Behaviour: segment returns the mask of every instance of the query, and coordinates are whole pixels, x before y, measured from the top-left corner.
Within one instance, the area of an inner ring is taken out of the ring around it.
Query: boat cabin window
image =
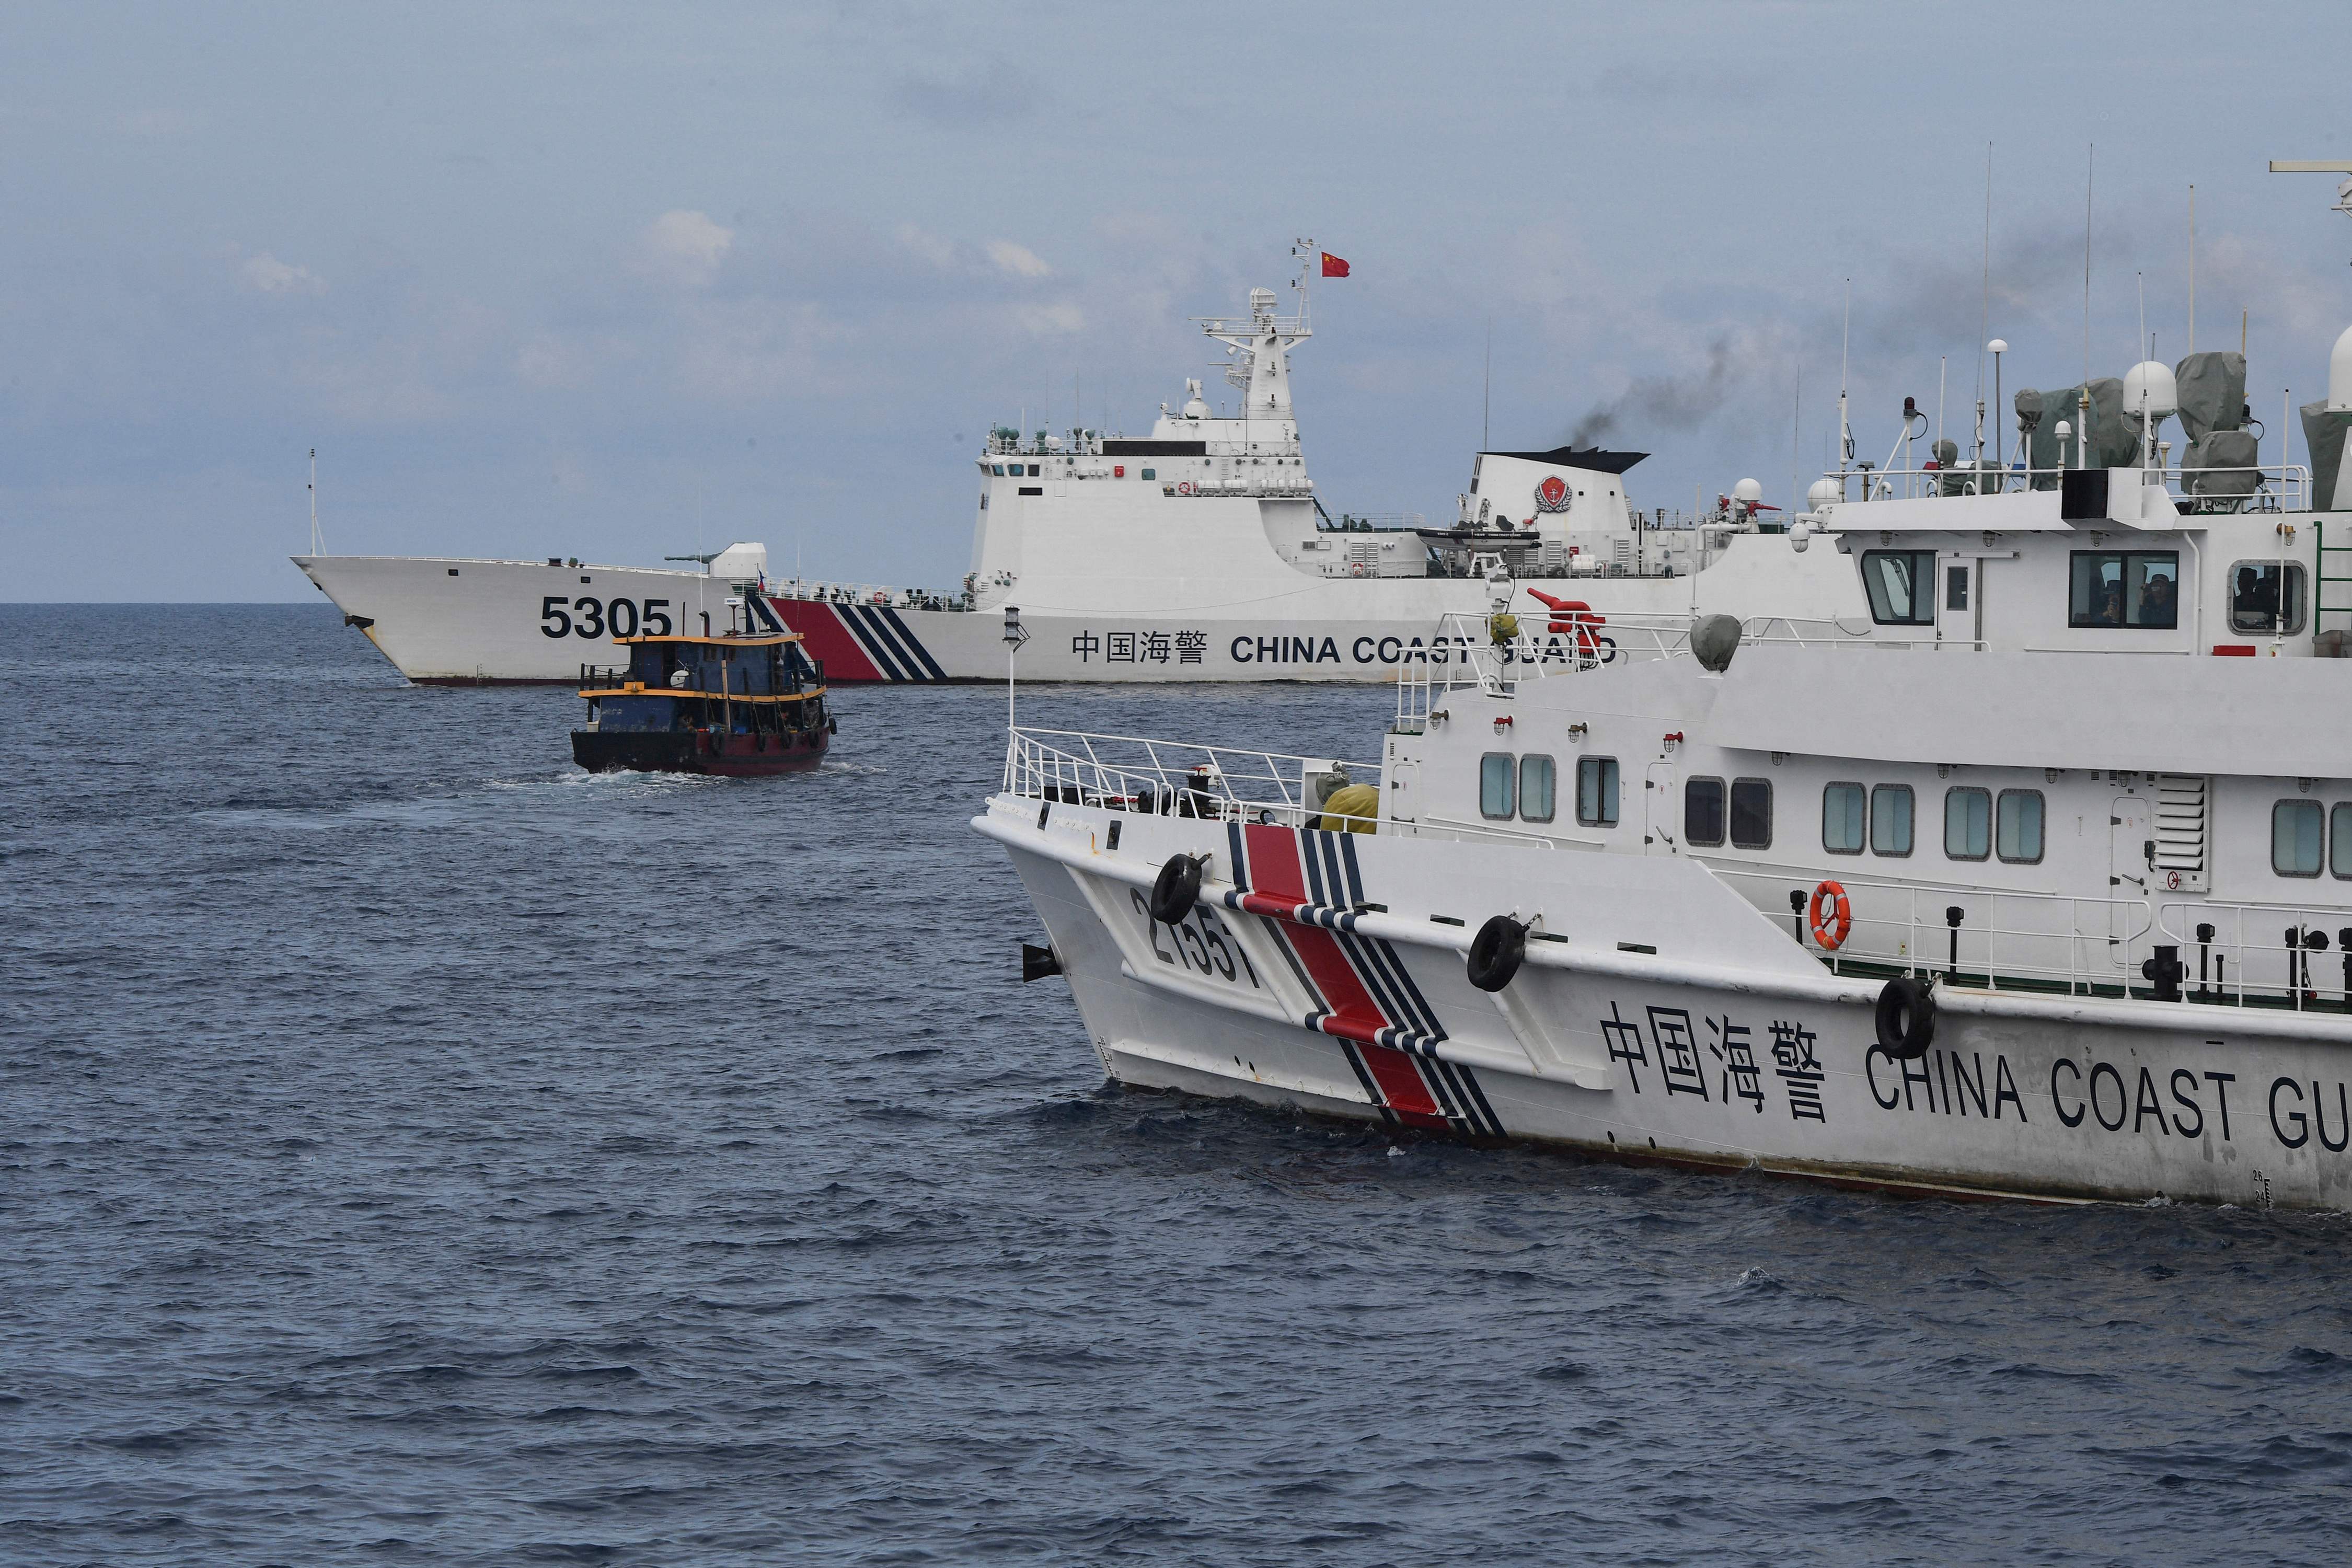
[[[1576,811],[1578,823],[1588,826],[1615,826],[1619,820],[1620,770],[1617,759],[1605,757],[1587,757],[1578,760]]]
[[[1872,790],[1870,840],[1874,855],[1907,858],[1914,847],[1914,793],[1910,786],[1881,784]]]
[[[1730,837],[1734,847],[1754,849],[1770,848],[1772,838],[1772,788],[1769,781],[1762,778],[1735,779],[1730,793]]]
[[[1486,753],[1482,757],[1480,775],[1480,808],[1483,816],[1491,819],[1507,819],[1515,814],[1515,758],[1509,753]]]
[[[2352,804],[2339,803],[2331,809],[2329,824],[2330,838],[2329,869],[2336,879],[2352,879]]]
[[[2001,861],[2012,863],[2038,863],[2043,858],[2045,800],[2039,790],[2003,790],[1998,798],[1996,849]]]
[[[2274,871],[2284,877],[2315,878],[2319,873],[2322,857],[2323,824],[2321,805],[2316,800],[2281,800],[2274,805],[2273,817],[2273,857]]]
[[[1693,777],[1685,783],[1684,813],[1684,828],[1685,842],[1694,846],[1719,846],[1724,844],[1726,795],[1724,782],[1718,778]]]
[[[1934,625],[1936,617],[1932,588],[1936,558],[1934,551],[1878,551],[1864,552],[1861,566],[1874,621],[1880,625]]]
[[[1945,609],[1964,612],[1969,607],[1969,567],[1964,563],[1952,565],[1947,568]]]
[[[1945,836],[1947,858],[1963,860],[1983,860],[1989,858],[1990,847],[1990,799],[1989,792],[1981,788],[1956,787],[1947,792],[1945,812]]]
[[[1864,785],[1854,782],[1833,782],[1824,786],[1822,805],[1822,842],[1825,851],[1837,854],[1860,854],[1864,840],[1865,796]]]
[[[2179,622],[2179,556],[2177,552],[2074,552],[2071,556],[2070,628],[2174,628]]]
[[[2235,632],[2294,634],[2301,629],[2304,620],[2304,573],[2300,563],[2284,563],[2284,602],[2282,605],[2282,565],[2281,562],[2238,562],[2230,568],[2230,626]]]
[[[1518,781],[1519,814],[1522,819],[1532,822],[1550,822],[1555,815],[1555,761],[1550,755],[1529,754],[1520,758]]]

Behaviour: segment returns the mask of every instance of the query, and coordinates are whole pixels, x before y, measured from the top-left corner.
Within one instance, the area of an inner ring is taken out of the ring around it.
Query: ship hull
[[[1280,1105],[1429,1134],[1549,1143],[1591,1154],[1954,1196],[2144,1202],[2161,1197],[2263,1207],[2352,1208],[2352,1017],[2231,1007],[1942,990],[1932,1046],[1903,1061],[1881,1048],[1874,1017],[1880,980],[1832,974],[1694,860],[1531,851],[1513,847],[1185,820],[1001,795],[973,826],[1005,846],[1034,903],[1102,1068],[1119,1083]],[[1463,956],[1486,915],[1516,910],[1560,941],[1530,941],[1528,961],[1499,994],[1472,987]],[[1179,851],[1210,858],[1200,908],[1176,928],[1150,920],[1148,890],[1161,861]]]
[[[625,771],[684,773],[730,776],[753,776],[815,771],[829,751],[829,731],[820,730],[800,734],[718,734],[696,731],[572,731],[574,763],[591,773]]]
[[[1335,579],[1303,576],[1277,564],[1273,576],[1103,580],[1084,596],[1097,610],[1056,607],[1062,594],[1016,596],[1030,639],[1020,654],[1021,679],[1131,683],[1295,681],[1384,683],[1434,635],[1444,614],[1479,614],[1488,606],[1486,583],[1445,578]],[[695,573],[515,562],[352,556],[296,558],[297,563],[407,679],[419,684],[577,683],[583,664],[610,662],[613,636],[669,627],[686,634],[729,627],[728,584]],[[757,631],[798,631],[833,684],[992,682],[1007,674],[1001,614],[770,594],[751,606]],[[1778,535],[1737,537],[1720,563],[1689,578],[1539,578],[1528,585],[1588,603],[1598,616],[1721,613],[1827,619],[1863,612],[1850,567],[1832,550],[1799,556]],[[1524,618],[1547,613],[1521,584],[1511,607]]]

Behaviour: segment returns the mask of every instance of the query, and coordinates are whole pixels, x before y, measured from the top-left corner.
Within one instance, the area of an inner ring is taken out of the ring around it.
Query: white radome
[[[2124,377],[2124,407],[2127,413],[2139,413],[2144,409],[2151,419],[2160,419],[2175,413],[2178,407],[2177,382],[2173,371],[2160,362],[2146,361],[2133,366]]]
[[[1838,503],[1843,499],[1843,487],[1837,479],[1825,477],[1815,481],[1808,489],[1808,501],[1810,509],[1818,512]]]
[[[1735,500],[1746,503],[1753,503],[1760,501],[1763,491],[1760,483],[1752,478],[1743,478],[1735,484],[1732,493]]]

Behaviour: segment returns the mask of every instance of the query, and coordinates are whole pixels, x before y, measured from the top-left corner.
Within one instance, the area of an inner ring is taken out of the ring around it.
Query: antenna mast
[[[1848,371],[1850,361],[1851,277],[1845,279],[1845,291],[1841,360],[1841,390],[1839,395],[1840,450],[1839,475],[1841,499],[1844,494],[1844,479],[1854,453],[1854,444],[1848,416]]]
[[[323,553],[317,506],[316,481],[316,450],[312,447],[310,451],[310,478],[308,486],[310,510],[311,552],[314,557]]]
[[[1980,485],[1985,445],[1984,345],[1989,335],[1990,266],[1992,145],[1989,141],[1986,165],[1986,194],[1984,227],[1982,297],[1977,362],[1974,456]]]
[[[2087,439],[2091,408],[2089,359],[2091,313],[2092,222],[2095,152],[2095,143],[2091,143],[2086,162],[2085,249],[2084,345],[2084,369],[2082,384],[2079,390],[2077,428],[2078,467],[2087,467],[2088,446]]]

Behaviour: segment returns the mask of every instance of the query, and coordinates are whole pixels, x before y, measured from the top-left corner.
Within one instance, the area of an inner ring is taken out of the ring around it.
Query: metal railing
[[[2158,907],[2158,928],[2171,945],[2179,947],[2185,975],[2182,988],[2192,998],[2245,1005],[2251,1000],[2303,1010],[2324,1006],[2352,1011],[2352,908],[2297,909],[2287,906],[2168,900]],[[2340,965],[2321,958],[2332,949],[2348,961]]]
[[[1323,815],[1323,805],[1310,795],[1312,776],[1343,773],[1346,783],[1381,784],[1381,764],[1323,761],[1283,754],[1128,736],[1015,727],[1010,733],[1003,783],[1004,792],[1026,797],[1153,814],[1306,827]]]
[[[1420,512],[1341,513],[1318,526],[1320,532],[1365,533],[1414,531],[1427,526],[1425,514]]]
[[[2184,468],[2177,465],[2151,464],[2140,469],[2147,484],[2163,485],[2197,511],[2292,511],[2308,510],[2312,490],[2310,468],[2303,464],[2275,464],[2232,468]],[[2008,470],[1970,468],[1964,462],[1948,469],[1929,467],[1826,470],[1822,477],[1844,488],[1843,500],[1856,503],[1877,500],[1954,499],[1982,494],[2018,493],[2032,489],[2057,490],[2070,467],[2034,468],[2014,464]],[[2250,492],[2230,496],[2190,490],[2193,478],[2244,475],[2252,479]]]
[[[1885,880],[1832,871],[1754,868],[1698,857],[1711,870],[1837,970],[1853,963],[1902,968],[1914,973],[1980,977],[1990,989],[2064,987],[2070,993],[2117,990],[2140,980],[2134,955],[2147,951],[2144,940],[2155,928],[2154,914],[2146,900],[2095,898]],[[1812,891],[1824,879],[1835,880],[1846,893],[1852,928],[1835,950],[1823,950],[1810,933]]]

